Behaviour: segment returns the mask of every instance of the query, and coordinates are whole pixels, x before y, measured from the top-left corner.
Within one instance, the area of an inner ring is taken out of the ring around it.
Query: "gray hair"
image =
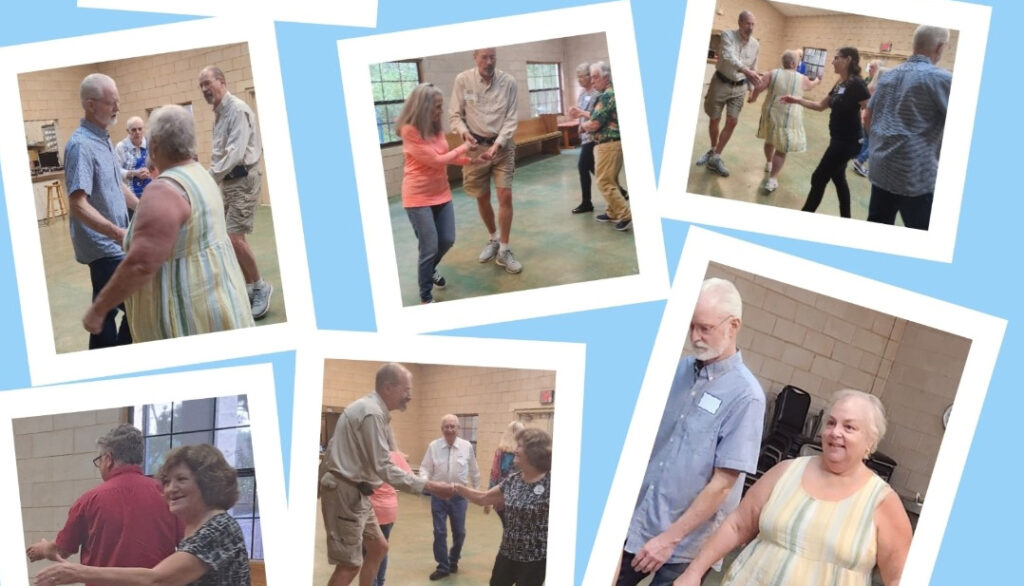
[[[375,390],[380,391],[386,385],[399,383],[402,372],[411,377],[411,373],[406,367],[401,364],[392,362],[382,365],[376,373],[375,380]]]
[[[577,77],[584,75],[589,75],[590,68],[591,64],[587,62],[583,62],[578,65],[575,69],[575,73]]]
[[[607,62],[603,61],[598,61],[591,64],[589,70],[590,68],[591,73],[596,70],[597,70],[601,77],[607,79],[611,82],[611,72],[610,67]]]
[[[915,53],[920,52],[931,52],[940,45],[948,44],[950,37],[950,31],[945,28],[927,25],[921,25],[915,31],[913,38],[913,49]]]
[[[877,397],[866,392],[850,389],[843,389],[834,393],[824,411],[828,415],[838,403],[848,399],[858,399],[865,402],[869,407],[868,411],[869,417],[867,422],[868,430],[871,435],[869,449],[871,454],[875,452],[887,429],[887,423],[884,406]]]
[[[127,119],[126,124],[126,129],[130,129],[131,126],[134,121],[137,121],[141,123],[145,123],[144,122],[141,117],[137,116],[132,116]]]
[[[742,320],[742,299],[739,292],[733,283],[729,280],[718,278],[709,278],[704,281],[701,287],[700,296],[705,298],[712,302],[714,306],[724,311],[735,318]]]
[[[172,161],[182,161],[186,159],[191,159],[195,151],[196,142],[194,121],[192,115],[184,108],[178,105],[170,104],[158,108],[152,112],[149,122],[149,129],[147,134],[148,146],[150,151]]]
[[[781,60],[782,67],[785,69],[793,69],[797,67],[799,60],[799,58],[796,51],[792,50],[787,50],[782,53]]]
[[[226,84],[226,78],[224,72],[220,68],[216,66],[211,65],[203,68],[200,73],[200,77],[205,73],[209,72],[216,79]]]
[[[93,73],[86,76],[80,84],[80,99],[82,107],[85,108],[85,104],[88,99],[99,99],[103,98],[104,90],[110,88],[116,88],[116,84],[112,78],[102,73]]]
[[[742,23],[744,20],[748,20],[754,16],[752,12],[747,10],[742,10],[738,17],[738,23]]]
[[[439,97],[443,99],[443,95],[440,89],[430,83],[421,83],[416,86],[406,99],[401,112],[395,121],[396,128],[400,130],[403,125],[409,125],[415,128],[423,138],[428,139],[442,132],[441,122],[434,119],[432,114],[434,102]]]
[[[143,460],[143,439],[142,432],[131,424],[121,424],[97,440],[97,446],[105,453],[109,453],[114,461],[131,465],[140,465]]]

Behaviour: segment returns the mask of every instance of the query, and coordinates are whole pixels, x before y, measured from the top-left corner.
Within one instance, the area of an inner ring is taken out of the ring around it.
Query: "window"
[[[804,64],[805,70],[802,72],[810,79],[820,79],[823,75],[827,59],[827,50],[818,48],[804,47]]]
[[[477,443],[478,414],[455,414],[459,421],[459,436],[472,444],[475,451]]]
[[[527,63],[527,81],[530,98],[531,117],[535,117],[541,114],[562,114],[562,95],[560,69],[559,63]]]
[[[405,99],[420,82],[419,61],[402,61],[373,64],[369,66],[380,146],[385,146],[401,142],[393,123],[403,108]]]
[[[144,440],[143,468],[146,475],[153,476],[164,462],[164,455],[171,449],[180,446],[207,443],[215,446],[223,453],[228,463],[238,470],[239,498],[234,507],[228,511],[242,527],[250,559],[263,560],[262,536],[255,475],[247,395],[225,397],[135,406],[133,422],[143,432]]]

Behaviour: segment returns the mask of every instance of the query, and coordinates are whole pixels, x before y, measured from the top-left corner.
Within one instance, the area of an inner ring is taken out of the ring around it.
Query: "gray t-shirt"
[[[78,128],[73,132],[65,146],[64,156],[66,185],[69,196],[79,190],[84,191],[89,204],[105,218],[117,226],[128,228],[128,212],[121,186],[121,177],[108,131],[82,118]],[[72,215],[69,222],[71,238],[77,262],[85,264],[104,258],[119,258],[124,256],[122,243],[89,228]]]

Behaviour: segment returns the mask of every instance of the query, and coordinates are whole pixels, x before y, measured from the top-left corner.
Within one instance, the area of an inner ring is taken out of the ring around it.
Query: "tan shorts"
[[[494,159],[476,164],[467,165],[463,167],[463,190],[471,197],[477,198],[490,194],[490,180],[493,178],[496,189],[511,188],[515,166],[515,145],[509,145],[498,150]],[[487,147],[478,147],[469,151],[466,156],[470,157],[479,156]]]
[[[324,489],[321,495],[321,506],[327,537],[328,563],[356,567],[361,566],[363,561],[363,542],[384,538],[379,526],[369,498],[362,495],[356,487],[340,480],[336,490]]]
[[[704,110],[711,120],[720,119],[724,108],[728,117],[733,118],[738,118],[747,95],[747,84],[732,86],[720,80],[717,75],[713,75],[704,102]]]
[[[261,173],[258,167],[253,167],[246,177],[224,180],[221,184],[226,217],[226,226],[228,234],[247,234],[253,231],[254,212],[259,201],[261,189]]]

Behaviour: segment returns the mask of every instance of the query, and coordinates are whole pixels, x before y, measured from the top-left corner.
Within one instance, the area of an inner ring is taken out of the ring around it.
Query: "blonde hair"
[[[402,125],[409,125],[415,128],[423,138],[429,138],[442,132],[440,121],[433,118],[432,113],[433,105],[436,99],[443,96],[441,90],[429,83],[422,83],[417,85],[406,99],[402,110],[395,122],[397,128],[401,129]]]
[[[526,427],[521,421],[511,421],[508,425],[498,444],[498,449],[505,452],[513,452],[517,446],[517,436]]]

